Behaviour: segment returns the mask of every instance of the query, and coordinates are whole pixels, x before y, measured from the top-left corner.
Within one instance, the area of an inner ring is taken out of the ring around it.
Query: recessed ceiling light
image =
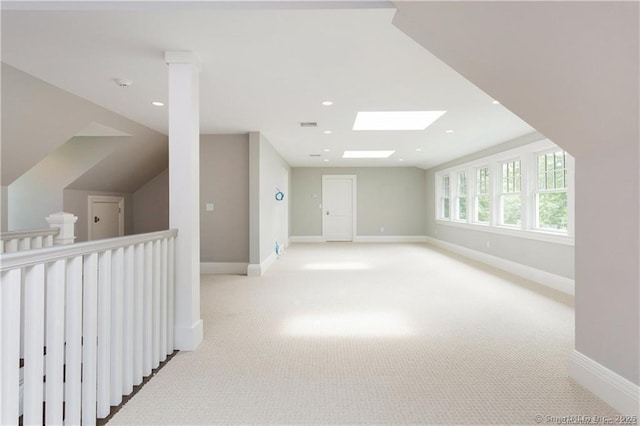
[[[402,162],[405,160],[401,158],[399,159],[397,160],[401,162]]]
[[[330,149],[323,149],[324,152],[330,152]]]
[[[420,152],[423,150],[420,148],[416,148],[416,150],[414,151]]]
[[[454,130],[450,129],[449,129],[445,131],[445,133],[450,134],[454,133]]]
[[[165,105],[163,102],[158,101],[154,101],[153,100],[152,105],[156,106],[161,107]]]
[[[322,161],[326,162],[329,162],[329,159],[325,159]]]
[[[324,133],[326,134],[330,134],[333,132],[330,130],[325,130]]]
[[[322,105],[326,106],[330,106],[334,104],[333,103],[332,101],[325,100],[327,101],[323,101],[322,104]]]
[[[396,151],[385,151],[381,150],[379,151],[344,151],[343,158],[387,158],[392,155]]]
[[[495,105],[499,105],[500,103],[499,101],[495,100],[494,100],[491,102]]]
[[[445,111],[380,111],[376,112],[358,112],[353,126],[353,130],[423,130],[447,112]]]

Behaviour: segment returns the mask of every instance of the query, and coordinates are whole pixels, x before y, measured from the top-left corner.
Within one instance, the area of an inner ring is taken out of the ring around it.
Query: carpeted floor
[[[613,415],[617,412],[567,378],[567,357],[573,348],[574,314],[571,298],[428,246],[416,244],[331,244],[293,244],[263,277],[211,276],[202,277],[202,315],[205,326],[205,340],[196,352],[179,352],[141,391],[115,415],[110,424],[436,424],[536,424],[536,416]],[[549,417],[542,417],[542,423],[558,423]]]

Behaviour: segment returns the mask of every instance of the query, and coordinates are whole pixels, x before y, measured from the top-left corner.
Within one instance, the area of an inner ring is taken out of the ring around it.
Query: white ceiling
[[[150,105],[153,100],[167,101],[167,67],[163,61],[165,50],[193,50],[203,59],[200,87],[202,133],[230,133],[261,131],[292,166],[417,166],[427,168],[531,132],[532,128],[436,58],[391,24],[395,10],[391,8],[303,10],[243,10],[199,9],[191,8],[183,10],[143,10],[27,11],[5,10],[2,14],[2,61],[50,83],[163,133],[167,133],[167,109]],[[351,131],[356,112],[377,110],[447,110],[446,114],[425,131]],[[346,150],[390,149],[397,151],[388,160],[343,160],[340,155]],[[134,81],[130,88],[119,88],[113,78],[125,78]],[[318,128],[300,128],[298,122],[318,121]],[[321,106],[323,100],[333,100],[334,106]],[[323,154],[319,159],[308,154]]]

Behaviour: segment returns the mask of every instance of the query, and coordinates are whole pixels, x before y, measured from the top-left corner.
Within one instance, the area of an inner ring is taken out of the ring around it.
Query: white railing
[[[0,253],[10,253],[27,250],[41,248],[52,247],[54,244],[54,237],[60,233],[60,228],[45,228],[45,229],[14,231],[4,232],[0,233],[0,238],[1,242],[0,247]]]
[[[0,307],[0,424],[18,424],[23,405],[23,424],[55,424],[95,424],[97,418],[107,418],[112,407],[121,404],[123,395],[127,395],[174,350],[174,242],[177,230],[158,232],[5,254],[1,256]],[[23,384],[20,378],[20,352],[24,353]],[[24,286],[24,312],[21,316],[21,292]],[[21,347],[21,317],[24,321],[23,349]]]

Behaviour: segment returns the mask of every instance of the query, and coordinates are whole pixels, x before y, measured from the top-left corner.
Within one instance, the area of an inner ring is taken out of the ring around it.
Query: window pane
[[[545,172],[545,160],[544,156],[538,156],[538,173],[540,174]]]
[[[450,199],[446,198],[444,199],[443,200],[443,217],[445,218],[449,218],[450,216],[450,209],[449,200]]]
[[[564,180],[564,171],[556,171],[555,174],[555,187],[556,189],[560,189],[565,187]]]
[[[557,151],[559,152],[555,152],[555,169],[564,169],[565,165],[564,164],[564,152],[562,151]]]
[[[457,199],[458,204],[457,205],[458,215],[457,219],[460,220],[466,220],[467,218],[467,199],[462,197]]]
[[[520,191],[520,160],[502,164],[502,174],[503,186],[502,193],[514,193]]]
[[[450,177],[446,176],[442,178],[442,196],[445,197],[449,197],[449,178]]]
[[[482,168],[477,170],[477,192],[480,194],[488,194],[489,182],[489,168]]]
[[[501,197],[501,206],[502,216],[501,220],[503,225],[520,225],[521,221],[520,213],[521,201],[520,195],[505,195]]]
[[[463,196],[467,194],[467,192],[466,173],[462,172],[463,173],[458,173],[458,195],[459,195]]]
[[[477,222],[485,222],[485,223],[489,221],[490,208],[489,199],[489,195],[480,195],[476,197],[476,218],[475,218]]]
[[[552,154],[547,154],[546,157],[546,170],[549,171],[553,171],[554,169],[554,155]]]
[[[566,192],[560,192],[556,193],[539,193],[537,201],[538,217],[538,228],[565,230],[567,229],[567,196]]]

